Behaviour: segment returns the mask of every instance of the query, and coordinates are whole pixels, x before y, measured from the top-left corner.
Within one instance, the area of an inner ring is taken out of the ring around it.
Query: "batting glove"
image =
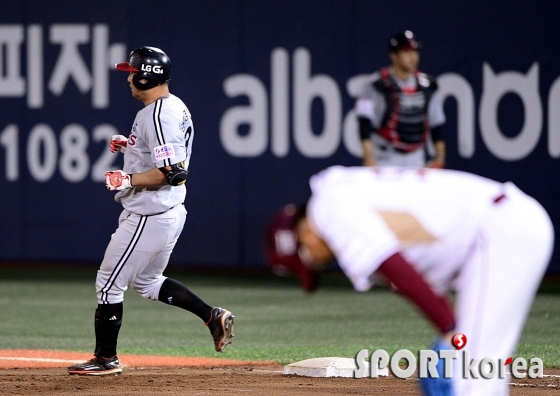
[[[439,378],[430,377],[429,372],[427,378],[419,378],[419,383],[424,395],[429,396],[455,396],[451,378],[444,378],[444,359],[440,359],[436,365],[436,368]],[[432,345],[430,349],[434,350],[439,355],[439,350],[449,350],[453,349],[452,346],[440,339]]]
[[[111,152],[114,153],[118,151],[122,153],[126,151],[128,139],[125,136],[121,135],[113,135],[109,143],[109,147]]]
[[[122,190],[127,189],[132,187],[131,181],[132,177],[132,174],[128,174],[120,169],[115,171],[111,171],[105,172],[105,183],[108,190]]]

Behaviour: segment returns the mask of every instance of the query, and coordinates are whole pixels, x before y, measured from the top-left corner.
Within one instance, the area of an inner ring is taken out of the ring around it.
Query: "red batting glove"
[[[127,145],[127,140],[128,140],[125,136],[121,135],[113,135],[109,143],[109,147],[111,152],[114,153],[119,150],[122,154],[126,151]]]
[[[132,187],[131,180],[131,175],[121,170],[117,170],[115,171],[111,171],[105,172],[105,184],[108,190],[123,190]]]

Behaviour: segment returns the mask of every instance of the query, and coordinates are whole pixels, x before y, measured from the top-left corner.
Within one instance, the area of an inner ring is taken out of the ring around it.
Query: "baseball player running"
[[[106,172],[106,186],[108,190],[118,190],[115,199],[125,207],[119,218],[119,224],[107,248],[96,279],[98,305],[95,311],[95,330],[96,344],[93,358],[87,362],[68,367],[69,374],[90,375],[102,375],[120,373],[122,369],[117,356],[117,340],[123,317],[123,298],[128,286],[145,298],[156,300],[190,311],[202,319],[211,332],[216,351],[222,352],[233,336],[234,316],[228,310],[208,305],[181,283],[163,275],[173,249],[182,231],[187,213],[183,204],[186,194],[185,184],[192,148],[194,130],[190,112],[181,100],[169,92],[168,84],[171,76],[171,63],[169,58],[161,49],[144,46],[131,52],[127,62],[117,64],[116,69],[130,73],[128,79],[133,96],[146,106],[137,113],[128,139],[121,135],[114,136],[110,143],[110,152],[124,152],[124,169]]]
[[[335,257],[356,290],[365,291],[371,287],[372,274],[379,273],[400,293],[412,301],[431,321],[441,334],[432,350],[453,349],[450,342],[453,333],[466,334],[471,359],[506,359],[513,355],[536,292],[550,260],[554,239],[553,226],[546,212],[538,202],[509,182],[504,184],[464,172],[437,169],[356,167],[350,168],[335,166],[314,175],[310,181],[312,194],[307,203],[297,208],[293,205],[285,206],[271,221],[267,233],[267,258],[274,271],[287,270],[298,275],[307,291],[317,288],[317,271]],[[443,379],[443,365],[437,365],[439,376],[420,380],[421,387],[426,395],[508,395],[508,378],[462,379],[462,359],[453,360],[452,379]],[[452,290],[456,291],[455,313],[450,307],[447,295]]]

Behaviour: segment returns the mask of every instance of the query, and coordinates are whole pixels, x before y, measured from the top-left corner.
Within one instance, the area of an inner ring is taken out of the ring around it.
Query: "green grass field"
[[[426,348],[436,336],[435,330],[407,301],[382,287],[366,293],[355,293],[344,276],[334,273],[323,276],[323,286],[316,294],[308,295],[301,291],[293,279],[276,277],[272,275],[210,274],[180,272],[176,270],[166,274],[183,282],[211,305],[227,307],[236,317],[234,342],[221,354],[215,353],[209,331],[197,317],[185,311],[156,302],[143,299],[130,290],[125,294],[124,317],[119,340],[119,353],[217,357],[247,360],[271,360],[284,364],[308,358],[329,356],[352,357],[361,349],[384,349],[390,352],[403,348],[414,350]],[[93,316],[96,305],[94,280],[96,268],[84,267],[18,269],[0,267],[0,349],[47,349],[92,352],[94,344]],[[542,358],[546,368],[560,368],[560,282],[545,280],[535,301],[516,356]]]

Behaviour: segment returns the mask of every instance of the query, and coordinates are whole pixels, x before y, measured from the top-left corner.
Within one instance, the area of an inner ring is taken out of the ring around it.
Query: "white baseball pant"
[[[122,302],[124,298],[124,293],[130,285],[140,296],[157,301],[161,285],[166,278],[162,274],[167,266],[171,253],[184,227],[187,211],[181,203],[163,214],[147,216],[132,213],[124,209],[119,218],[119,226],[112,236],[97,274],[96,285],[98,304],[113,304]]]
[[[465,348],[469,350],[470,358],[480,360],[487,358],[504,361],[514,354],[537,290],[549,263],[554,243],[554,230],[549,216],[538,202],[524,193],[511,183],[505,183],[505,197],[491,206],[480,230],[470,258],[465,264],[457,281],[457,301],[456,306],[457,332],[467,335],[467,344]],[[490,396],[509,395],[509,378],[499,379],[497,375],[490,379],[464,379],[462,361],[455,361],[453,379],[456,396]]]

